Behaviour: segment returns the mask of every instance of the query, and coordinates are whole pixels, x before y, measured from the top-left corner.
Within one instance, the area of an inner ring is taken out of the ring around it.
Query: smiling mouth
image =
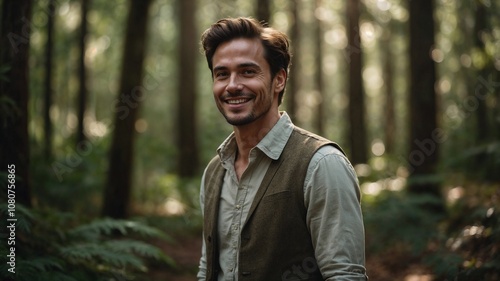
[[[247,99],[241,98],[239,99],[237,99],[227,100],[226,103],[234,105],[241,104],[248,102],[251,99]]]

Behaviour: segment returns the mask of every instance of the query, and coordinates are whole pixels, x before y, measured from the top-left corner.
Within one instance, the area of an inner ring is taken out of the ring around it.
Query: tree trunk
[[[473,43],[476,49],[483,53],[483,57],[487,58],[483,66],[476,70],[475,76],[476,78],[467,98],[467,101],[463,103],[463,107],[468,111],[464,113],[474,115],[471,121],[475,121],[472,125],[475,130],[474,139],[474,147],[479,148],[499,141],[499,131],[500,117],[498,113],[498,105],[492,107],[493,102],[487,102],[488,100],[493,100],[497,97],[496,101],[498,102],[499,88],[498,72],[495,67],[495,58],[491,56],[487,53],[484,34],[493,34],[492,27],[487,20],[492,17],[489,11],[495,11],[493,7],[489,9],[483,1],[476,1],[475,6],[475,21],[473,38],[475,39]],[[469,163],[468,170],[476,174],[480,172],[483,180],[499,181],[500,175],[497,173],[498,169],[499,154],[493,152],[488,149],[484,149],[473,158]],[[495,121],[495,113],[497,117]],[[477,167],[484,167],[478,169]]]
[[[270,0],[257,0],[256,6],[255,7],[255,11],[256,19],[259,21],[263,21],[269,24],[271,16],[270,7]]]
[[[29,168],[28,110],[29,88],[29,68],[28,61],[30,42],[30,37],[32,1],[28,0],[18,0],[16,1],[3,1],[0,35],[1,44],[0,55],[0,97],[0,134],[1,138],[0,153],[0,172],[7,174],[15,173],[15,189],[9,189],[15,192],[15,202],[31,207],[31,198]],[[6,175],[3,179],[9,179]],[[4,193],[2,197],[8,194]]]
[[[439,131],[437,127],[437,109],[435,88],[434,87],[436,78],[435,65],[430,55],[434,44],[434,30],[433,7],[432,1],[427,0],[423,1],[410,1],[409,11],[410,13],[410,72],[411,76],[410,83],[409,109],[410,123],[410,151],[408,158],[410,175],[408,183],[408,188],[410,192],[440,195],[439,187],[438,183],[432,180],[429,176],[435,176],[438,161]]]
[[[180,27],[179,46],[178,45],[179,55],[178,66],[181,79],[178,79],[178,120],[177,124],[178,132],[178,137],[177,144],[179,148],[178,169],[178,173],[181,178],[188,178],[197,175],[198,159],[196,120],[196,87],[197,83],[196,70],[196,61],[198,49],[195,15],[192,11],[195,11],[195,0],[179,0],[180,10]]]
[[[78,103],[77,107],[78,109],[77,116],[78,120],[77,129],[77,134],[76,145],[78,146],[82,145],[87,138],[85,132],[85,124],[84,122],[88,96],[87,83],[87,71],[85,63],[85,59],[86,45],[85,39],[87,35],[88,25],[87,16],[91,0],[81,0],[81,20],[79,42],[79,55],[78,68],[79,84]]]
[[[315,83],[318,94],[317,99],[317,103],[315,113],[315,118],[314,120],[316,133],[320,135],[324,135],[324,118],[325,120],[324,111],[324,106],[323,102],[325,99],[324,87],[323,82],[323,72],[322,68],[323,62],[323,39],[322,22],[320,18],[316,18],[315,25],[315,38],[316,42],[314,55],[315,54],[316,69],[315,76]],[[322,0],[315,0],[315,8],[317,9],[321,7]]]
[[[385,89],[385,104],[381,105],[384,111],[385,135],[384,133],[385,138],[384,142],[385,148],[385,152],[390,154],[394,152],[396,127],[395,120],[395,104],[393,86],[393,64],[392,66],[393,55],[391,51],[390,42],[391,35],[387,35],[385,43],[387,47],[384,48],[384,72],[383,70]],[[387,25],[388,33],[392,32],[391,23],[390,21]]]
[[[490,121],[488,117],[488,110],[486,104],[486,99],[477,97],[476,91],[470,92],[471,100],[477,102],[477,107],[475,110],[476,120],[475,128],[476,126],[475,143],[478,146],[490,140],[494,131],[492,125],[490,128]],[[488,15],[486,6],[481,1],[477,1],[476,4],[475,23],[474,28],[474,44],[477,49],[484,53],[486,52],[484,43],[482,37],[482,33],[486,32]],[[488,81],[489,76],[496,72],[493,64],[493,60],[488,59],[488,61],[482,69],[478,69],[478,76]],[[483,157],[480,157],[476,163],[481,163]],[[489,55],[484,54],[486,58]]]
[[[152,0],[131,0],[126,29],[124,49],[122,64],[118,99],[115,106],[115,125],[110,148],[108,176],[104,196],[102,215],[114,218],[127,218],[131,195],[133,152],[134,141],[135,135],[135,123],[138,115],[140,103],[146,98],[142,84],[143,72],[143,63],[146,51],[148,11]]]
[[[300,82],[299,66],[300,62],[300,29],[299,4],[300,0],[292,0],[290,3],[293,17],[290,31],[291,49],[293,57],[289,72],[289,77],[288,86],[286,91],[286,95],[287,103],[287,112],[292,120],[298,125],[301,123],[297,120],[297,116],[298,94]]]
[[[53,62],[54,30],[54,20],[56,11],[55,0],[49,0],[48,7],[49,14],[47,24],[47,37],[45,55],[45,72],[44,103],[43,107],[44,129],[44,136],[45,140],[44,145],[44,155],[47,160],[51,159],[52,155],[52,146],[53,128],[51,119],[50,114],[50,109],[52,105],[53,97]]]
[[[347,0],[348,29],[348,54],[349,68],[348,89],[349,99],[348,114],[349,126],[348,133],[350,145],[351,158],[352,164],[367,163],[367,145],[366,136],[365,113],[365,106],[363,89],[362,68],[362,58],[359,27],[360,7],[360,0]]]

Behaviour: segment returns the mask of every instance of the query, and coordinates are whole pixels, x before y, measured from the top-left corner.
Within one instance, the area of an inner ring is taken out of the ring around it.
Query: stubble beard
[[[271,99],[272,100],[267,103],[267,105],[264,110],[263,109],[260,113],[255,111],[258,109],[258,105],[253,104],[255,105],[254,106],[249,114],[242,118],[230,118],[225,112],[222,106],[218,108],[228,123],[233,126],[242,126],[247,125],[253,122],[268,113],[271,109],[273,100]],[[270,84],[269,89],[269,94],[272,90],[272,88]],[[264,100],[260,102],[266,102],[266,100]],[[262,104],[263,107],[266,104]]]
[[[232,118],[222,110],[221,112],[225,118],[228,123],[233,126],[242,126],[247,125],[253,122],[268,113],[273,103],[269,103],[265,109],[260,112],[260,113],[255,111],[255,109],[251,109],[253,110],[247,115],[243,117],[239,118]]]

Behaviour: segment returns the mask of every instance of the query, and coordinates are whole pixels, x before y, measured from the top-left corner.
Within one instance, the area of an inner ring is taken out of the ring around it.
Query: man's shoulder
[[[219,155],[217,153],[209,162],[207,165],[205,170],[205,174],[209,174],[210,175],[215,171],[217,167],[221,166],[221,159]]]
[[[308,137],[321,141],[334,142],[326,138],[311,132],[307,130],[297,126],[294,126],[294,128],[293,132],[300,135],[304,137]]]
[[[295,126],[293,131],[295,136],[296,137],[301,139],[301,142],[305,144],[310,143],[315,147],[315,150],[318,150],[323,147],[327,146],[335,148],[337,151],[341,152],[341,154],[345,155],[345,154],[342,148],[335,142],[324,137],[297,126]]]

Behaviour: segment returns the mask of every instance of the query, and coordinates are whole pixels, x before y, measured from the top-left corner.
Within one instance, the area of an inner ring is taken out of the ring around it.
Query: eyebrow
[[[252,67],[259,68],[260,70],[260,66],[258,64],[251,62],[246,62],[237,65],[237,68],[241,68]],[[228,68],[228,67],[223,65],[221,66],[217,66],[213,68],[214,73],[215,71],[224,70]]]

